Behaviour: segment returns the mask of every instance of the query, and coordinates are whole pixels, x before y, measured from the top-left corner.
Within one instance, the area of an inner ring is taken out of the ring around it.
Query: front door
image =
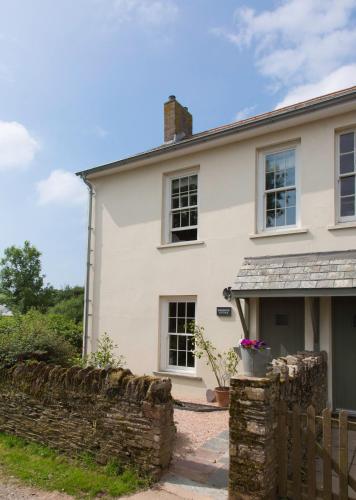
[[[260,339],[265,340],[271,348],[273,358],[290,354],[294,354],[298,351],[304,350],[305,341],[304,336],[304,298],[260,298]]]
[[[333,379],[333,403],[335,409],[344,409],[356,412],[356,297],[335,297],[333,300],[333,371],[332,375]]]

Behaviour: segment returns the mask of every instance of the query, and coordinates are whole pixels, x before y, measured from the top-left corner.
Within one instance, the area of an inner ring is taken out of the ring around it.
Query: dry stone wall
[[[34,364],[19,364],[9,369],[0,371],[0,431],[17,435],[29,440],[39,442],[66,453],[72,454],[86,452],[93,454],[99,463],[106,463],[113,458],[133,465],[143,472],[158,478],[171,460],[175,432],[170,380],[146,376],[136,377],[129,370],[117,369],[102,370],[98,369],[73,367],[69,369],[43,363]]]
[[[277,425],[279,400],[286,401],[290,409],[296,404],[304,411],[311,403],[319,414],[327,404],[327,364],[326,353],[302,352],[296,355],[274,360],[269,373],[265,378],[258,378],[239,376],[231,380],[230,407],[230,457],[229,500],[272,500],[276,499],[277,475]]]

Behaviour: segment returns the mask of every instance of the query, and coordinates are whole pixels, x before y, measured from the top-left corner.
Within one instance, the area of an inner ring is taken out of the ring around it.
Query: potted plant
[[[230,389],[228,385],[230,378],[237,373],[237,367],[239,362],[239,358],[236,352],[232,348],[225,352],[219,353],[211,341],[205,338],[204,329],[203,327],[197,325],[193,325],[193,337],[195,349],[193,355],[199,359],[204,358],[206,359],[206,364],[211,367],[217,382],[217,386],[215,389],[216,400],[221,407],[229,407],[229,391]]]
[[[234,349],[234,350],[239,352],[242,360],[244,375],[252,377],[262,377],[266,376],[267,366],[271,359],[271,350],[263,340],[252,340],[244,338],[239,341],[239,347]]]

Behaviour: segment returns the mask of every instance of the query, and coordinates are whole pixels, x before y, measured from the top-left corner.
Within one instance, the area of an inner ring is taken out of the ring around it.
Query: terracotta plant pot
[[[230,398],[230,388],[228,387],[216,387],[215,390],[216,398],[217,402],[220,407],[227,407],[229,406]]]

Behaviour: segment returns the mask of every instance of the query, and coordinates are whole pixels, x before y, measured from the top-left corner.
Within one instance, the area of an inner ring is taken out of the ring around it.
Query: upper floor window
[[[190,241],[197,240],[198,218],[198,175],[196,172],[191,174],[172,178],[169,179],[169,242],[172,243],[184,241]]]
[[[338,204],[339,206],[339,217],[341,221],[345,221],[355,219],[356,213],[356,202],[355,198],[356,194],[356,165],[355,161],[356,153],[356,146],[355,131],[350,131],[339,135],[338,162],[339,198]]]
[[[279,229],[284,227],[295,226],[297,222],[297,183],[296,147],[262,154],[261,157],[261,183],[262,191],[260,203],[260,230],[268,230]]]

